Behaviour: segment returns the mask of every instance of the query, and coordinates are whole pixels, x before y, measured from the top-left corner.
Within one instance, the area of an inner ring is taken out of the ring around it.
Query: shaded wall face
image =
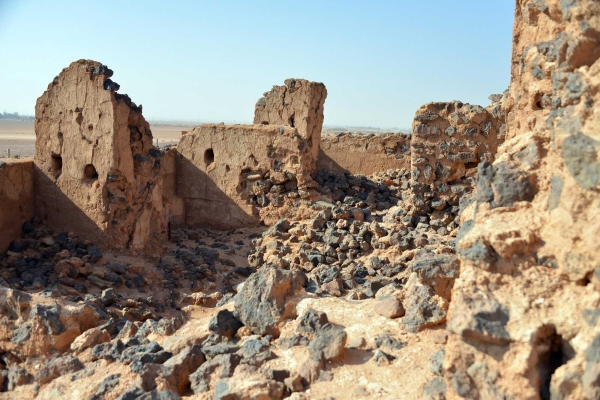
[[[339,173],[346,171],[353,174],[359,174],[370,175],[377,172],[382,172],[392,169],[401,169],[410,170],[410,138],[402,134],[376,135],[353,135],[347,134],[339,137],[331,136],[323,137],[321,141],[317,169],[324,169],[328,171]]]
[[[36,212],[46,224],[58,230],[76,232],[104,247],[142,250],[152,240],[166,238],[168,226],[162,201],[160,174],[162,153],[153,147],[151,132],[138,107],[127,96],[114,93],[119,86],[111,81],[112,71],[98,62],[87,60],[79,60],[63,70],[54,80],[36,103],[36,152],[35,156]]]
[[[23,223],[30,220],[34,214],[34,195],[33,162],[29,160],[24,161],[18,160],[7,159],[0,162],[0,253],[4,253],[9,247],[10,243],[20,237]]]
[[[177,196],[182,198],[184,203],[186,224],[225,229],[257,225],[260,221],[260,214],[263,209],[283,206],[286,201],[295,201],[298,195],[298,191],[314,183],[308,174],[314,167],[314,162],[306,142],[300,138],[295,128],[266,125],[202,125],[185,134],[178,145],[177,166]]]
[[[321,132],[324,119],[324,107],[327,91],[324,84],[300,79],[287,79],[284,86],[275,86],[258,101],[255,107],[254,124],[271,124],[279,126],[288,126],[296,128],[300,137],[306,141],[311,148],[312,154],[315,159],[318,157],[319,145],[321,138]]]
[[[482,161],[493,161],[496,153],[499,140],[499,128],[503,121],[493,116],[489,111],[482,107],[458,102],[430,103],[423,106],[417,111],[413,125],[413,130],[411,144],[411,174],[414,182],[429,186],[429,190],[433,190],[440,197],[454,196],[450,183],[457,183],[467,175],[469,170],[474,172],[478,163]]]

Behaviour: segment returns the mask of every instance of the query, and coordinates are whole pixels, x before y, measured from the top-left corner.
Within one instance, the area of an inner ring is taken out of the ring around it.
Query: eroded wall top
[[[80,60],[73,63],[56,77],[36,103],[36,150],[35,154],[36,176],[36,213],[49,225],[57,229],[75,231],[107,247],[143,249],[151,239],[165,238],[167,225],[161,199],[160,169],[162,153],[152,145],[152,135],[148,124],[142,116],[142,110],[125,95],[118,94],[119,85],[110,79],[113,72],[101,63],[89,60]]]
[[[317,158],[324,116],[324,105],[327,94],[326,86],[322,83],[309,81],[302,79],[287,79],[284,86],[275,86],[256,102],[254,124],[263,124],[286,125],[296,128],[301,138],[305,140],[312,149],[313,157]]]

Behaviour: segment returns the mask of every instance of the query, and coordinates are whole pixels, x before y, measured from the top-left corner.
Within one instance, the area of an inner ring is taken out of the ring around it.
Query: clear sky
[[[484,106],[489,104],[488,95],[505,91],[509,82],[514,1],[504,0],[286,1],[179,1],[0,0],[0,110],[33,115],[35,102],[55,76],[73,61],[84,58],[100,61],[116,71],[112,79],[121,85],[120,93],[126,93],[138,104],[143,104],[145,118],[225,122],[252,122],[255,101],[274,85],[281,85],[286,78],[303,78],[325,83],[328,93],[325,108],[325,125],[392,127],[408,128],[419,105],[432,101],[459,100]]]

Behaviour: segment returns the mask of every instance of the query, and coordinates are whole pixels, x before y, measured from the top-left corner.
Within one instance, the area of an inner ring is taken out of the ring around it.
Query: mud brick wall
[[[11,242],[20,237],[23,224],[31,219],[34,215],[34,196],[33,161],[29,160],[0,159],[0,253],[4,253],[8,249]]]
[[[316,185],[309,174],[315,167],[315,162],[307,143],[299,134],[296,128],[271,125],[236,125],[232,126],[205,124],[193,129],[183,136],[177,148],[177,195],[183,199],[185,210],[185,221],[187,225],[228,229],[259,224],[266,210],[283,207],[290,202],[295,202],[310,195],[311,189]]]
[[[317,166],[318,170],[324,169],[331,172],[340,173],[346,171],[353,174],[359,174],[370,175],[377,172],[382,172],[392,169],[401,169],[410,170],[410,135],[398,133],[393,133],[378,135],[362,135],[346,133],[342,135],[330,136],[322,136]]]

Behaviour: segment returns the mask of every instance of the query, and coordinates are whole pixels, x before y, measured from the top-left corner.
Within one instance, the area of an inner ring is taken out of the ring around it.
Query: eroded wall
[[[185,210],[185,221],[187,225],[227,229],[257,225],[266,217],[267,210],[284,207],[287,203],[300,201],[300,197],[309,197],[311,188],[316,184],[309,175],[316,165],[308,145],[295,128],[270,125],[221,125],[205,124],[193,129],[183,136],[177,148],[177,195],[183,199]]]
[[[600,231],[600,117],[597,111],[600,94],[600,3],[591,0],[549,1],[522,0],[517,2],[514,32],[513,65],[510,92],[508,138],[493,163],[481,163],[478,169],[475,202],[462,211],[462,227],[457,239],[461,260],[460,278],[455,282],[447,327],[450,332],[443,369],[449,398],[558,398],[600,399],[600,322],[600,244],[597,239]]]
[[[48,225],[58,230],[73,231],[106,247],[124,249],[153,251],[158,243],[167,237],[167,216],[162,199],[161,164],[163,153],[152,145],[152,133],[142,114],[142,110],[125,95],[118,94],[119,85],[111,80],[112,71],[100,63],[89,60],[80,60],[73,63],[56,77],[36,103],[36,151],[35,156],[36,214]]]
[[[410,135],[399,134],[367,135],[355,135],[347,133],[339,136],[326,135],[321,137],[319,156],[317,164],[317,170],[324,169],[331,172],[340,173],[346,171],[351,173],[368,175],[393,169],[410,169]]]
[[[23,223],[30,220],[34,214],[33,160],[0,159],[0,253],[4,253],[9,247],[10,243],[14,240],[19,238],[21,234]]]
[[[284,125],[296,128],[300,137],[308,143],[314,158],[318,159],[319,146],[324,118],[324,105],[327,94],[325,85],[318,82],[313,82],[302,79],[287,79],[283,86],[274,86],[269,92],[265,92],[262,98],[257,101],[255,108],[254,124],[270,124],[280,126]]]

